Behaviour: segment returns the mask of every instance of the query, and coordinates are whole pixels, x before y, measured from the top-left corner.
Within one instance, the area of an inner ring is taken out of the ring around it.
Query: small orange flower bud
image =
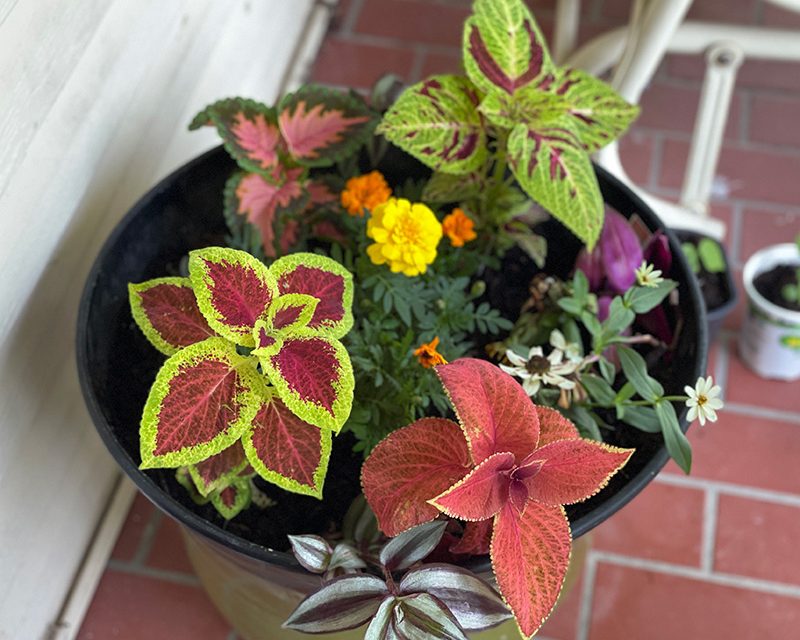
[[[365,210],[371,210],[389,199],[392,192],[382,174],[378,171],[373,171],[367,174],[351,178],[346,182],[346,186],[341,195],[341,203],[351,216],[364,216]]]
[[[448,363],[441,354],[436,349],[439,343],[439,337],[435,337],[430,343],[424,343],[414,351],[414,355],[418,358],[419,363],[425,368],[429,368]]]
[[[442,224],[444,233],[448,236],[453,247],[461,247],[467,242],[474,240],[477,236],[474,230],[474,222],[459,208],[454,208],[452,212],[445,217]]]

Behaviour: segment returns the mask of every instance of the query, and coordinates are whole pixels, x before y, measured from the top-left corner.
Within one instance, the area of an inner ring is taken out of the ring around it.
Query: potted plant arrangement
[[[739,342],[739,350],[744,362],[759,375],[766,378],[782,380],[794,380],[800,378],[800,234],[793,243],[778,244],[761,250],[750,257],[745,265],[743,276],[748,302],[748,308]]]
[[[732,274],[724,247],[715,239],[690,230],[678,229],[674,231],[681,242],[681,248],[693,272],[697,278],[706,306],[710,343],[715,340],[726,318],[736,306],[738,297]]]
[[[534,635],[555,606],[569,563],[572,538],[583,534],[630,500],[671,457],[688,473],[692,454],[684,433],[691,420],[716,420],[719,388],[703,376],[708,341],[699,294],[675,239],[631,192],[591,164],[588,154],[622,134],[637,111],[591,75],[553,65],[535,20],[521,0],[477,0],[463,31],[464,76],[438,75],[406,89],[382,115],[380,90],[368,104],[358,95],[307,85],[271,106],[239,98],[221,100],[200,112],[190,127],[215,126],[225,144],[180,169],[139,202],[108,240],[86,285],[79,324],[78,355],[83,390],[98,430],[121,465],[152,501],[186,526],[189,552],[211,597],[245,638],[291,637],[296,632],[337,633],[336,638],[461,638],[513,618],[523,638]]]

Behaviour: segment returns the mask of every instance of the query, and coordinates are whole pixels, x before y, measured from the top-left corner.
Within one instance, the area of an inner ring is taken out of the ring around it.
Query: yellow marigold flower
[[[388,264],[392,272],[401,272],[407,276],[415,276],[425,272],[437,255],[436,248],[442,236],[442,228],[435,215],[426,205],[419,203],[412,203],[405,199],[392,198],[372,209],[372,214],[367,224],[367,236],[376,242],[366,249],[373,264]]]
[[[439,343],[439,337],[434,337],[432,341],[428,343],[424,343],[414,351],[414,355],[418,358],[419,363],[425,368],[429,368],[443,364],[447,364],[447,362],[441,354],[436,349]]]
[[[453,247],[461,247],[467,242],[474,240],[477,236],[474,230],[474,223],[464,212],[461,208],[454,208],[452,212],[444,218],[442,224],[444,233],[448,236]]]
[[[371,210],[387,200],[392,193],[383,175],[378,171],[373,171],[367,174],[351,178],[346,182],[346,186],[340,195],[341,203],[351,216],[364,216],[364,209]]]

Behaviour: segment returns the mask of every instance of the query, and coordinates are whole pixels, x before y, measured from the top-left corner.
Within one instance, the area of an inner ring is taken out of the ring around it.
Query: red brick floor
[[[718,423],[690,431],[697,463],[689,478],[671,464],[642,495],[597,530],[581,581],[541,632],[548,640],[781,639],[797,637],[800,623],[800,473],[800,384],[767,382],[754,376],[737,358],[735,341],[744,306],[739,304],[713,352],[710,371],[723,386],[728,404]],[[800,65],[748,60],[741,70],[717,178],[719,197],[712,212],[729,224],[727,243],[738,278],[745,259],[761,246],[792,238],[800,229]],[[208,603],[188,563],[175,527],[140,497],[135,502],[78,638],[232,640],[237,637]],[[429,73],[458,69],[460,23],[468,9],[468,0],[342,0],[312,72],[314,81],[363,88],[389,70],[412,82]],[[670,55],[643,99],[643,115],[620,146],[631,175],[646,187],[664,196],[677,195],[703,69],[699,59]],[[800,18],[756,0],[696,0],[691,16],[699,19],[800,28]],[[631,0],[584,0],[584,36],[618,25],[624,20]],[[547,30],[552,21],[552,2],[532,0],[531,4]]]

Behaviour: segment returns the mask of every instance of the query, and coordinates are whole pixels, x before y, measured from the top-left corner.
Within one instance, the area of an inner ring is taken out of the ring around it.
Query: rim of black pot
[[[221,147],[216,147],[176,169],[143,196],[122,219],[105,242],[89,273],[83,290],[79,308],[76,338],[76,355],[81,389],[90,415],[101,438],[116,461],[127,475],[150,501],[184,525],[217,543],[253,559],[305,573],[291,553],[274,550],[228,532],[191,511],[165,491],[134,462],[115,435],[93,392],[90,373],[88,322],[97,280],[105,261],[112,256],[117,241],[134,222],[140,212],[175,180],[216,155],[224,152]],[[573,537],[577,538],[591,530],[629,502],[646,487],[670,459],[663,443],[658,451],[636,475],[632,476],[622,489],[607,499],[595,509],[576,518],[571,524]],[[697,337],[698,355],[693,380],[705,373],[708,344],[705,306],[695,278],[688,278],[680,296],[687,296],[692,310],[698,312]],[[623,193],[649,228],[663,224],[655,213],[628,187],[601,167],[594,165],[605,197],[610,192]],[[678,239],[671,230],[664,228],[675,261],[679,263],[683,272],[691,275],[691,270],[680,248]],[[476,572],[489,571],[491,567],[488,556],[469,559],[462,565]],[[681,429],[685,432],[688,428],[685,408],[680,414]]]

